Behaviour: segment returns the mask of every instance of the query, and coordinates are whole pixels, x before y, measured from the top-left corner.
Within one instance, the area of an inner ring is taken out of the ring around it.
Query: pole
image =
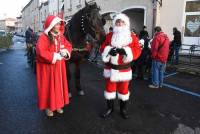
[[[59,0],[57,0],[57,15],[59,15]]]

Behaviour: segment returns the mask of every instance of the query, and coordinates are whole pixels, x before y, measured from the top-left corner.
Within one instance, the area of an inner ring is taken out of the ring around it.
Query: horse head
[[[90,39],[92,36],[93,39],[90,40],[92,40],[96,42],[98,42],[98,44],[100,44],[104,41],[105,37],[105,32],[104,27],[105,21],[99,13],[100,9],[97,5],[96,3],[86,3],[84,8],[80,10],[72,16],[72,17],[68,22],[68,23],[65,27],[65,32],[64,34],[67,39],[72,43],[73,47],[83,47],[83,44],[85,44],[86,40],[89,34]],[[89,42],[92,44],[94,44],[94,42]]]
[[[102,43],[104,41],[105,37],[105,31],[104,29],[105,21],[102,17],[99,12],[100,10],[101,9],[97,6],[96,2],[90,3],[85,2],[85,8],[83,9],[83,13],[81,25],[81,30],[86,33],[89,34],[100,43]]]

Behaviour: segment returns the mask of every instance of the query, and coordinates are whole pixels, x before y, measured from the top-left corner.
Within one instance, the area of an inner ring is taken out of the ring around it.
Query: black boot
[[[122,118],[126,119],[130,118],[129,117],[127,113],[127,105],[128,101],[124,101],[120,100],[120,113],[122,117]]]
[[[106,118],[110,116],[114,110],[114,100],[107,100],[107,110],[102,114],[101,115],[102,118]]]

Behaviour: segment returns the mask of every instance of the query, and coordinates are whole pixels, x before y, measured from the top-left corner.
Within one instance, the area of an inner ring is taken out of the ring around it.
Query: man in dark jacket
[[[149,36],[146,26],[143,26],[143,28],[141,32],[140,30],[139,39],[148,38],[149,38]]]
[[[168,58],[169,50],[169,43],[170,45],[169,39],[165,33],[163,31],[162,33],[161,27],[158,26],[154,28],[155,32],[152,43],[151,48],[152,65],[151,69],[152,77],[151,82],[152,82],[150,86],[149,84],[149,88],[157,88],[162,87],[163,83],[164,75],[166,64]]]
[[[175,55],[175,64],[178,64],[179,62],[179,50],[182,44],[181,39],[181,32],[177,30],[176,26],[175,28],[174,26],[173,31],[174,38],[172,42],[173,48],[173,60]]]
[[[26,43],[32,43],[33,34],[33,30],[29,27],[26,31],[25,33]]]

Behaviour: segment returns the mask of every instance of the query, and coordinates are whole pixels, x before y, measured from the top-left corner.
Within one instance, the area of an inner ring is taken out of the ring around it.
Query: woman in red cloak
[[[37,89],[38,87],[38,106],[40,110],[46,110],[47,117],[48,116],[52,116],[55,114],[52,112],[56,111],[59,113],[63,113],[63,109],[64,105],[69,104],[68,89],[66,73],[65,60],[69,59],[71,55],[72,47],[71,45],[66,39],[63,35],[64,31],[64,23],[62,19],[58,17],[51,15],[46,18],[46,20],[44,24],[44,31],[40,36],[37,43],[36,48],[36,54],[37,58],[36,67]]]

